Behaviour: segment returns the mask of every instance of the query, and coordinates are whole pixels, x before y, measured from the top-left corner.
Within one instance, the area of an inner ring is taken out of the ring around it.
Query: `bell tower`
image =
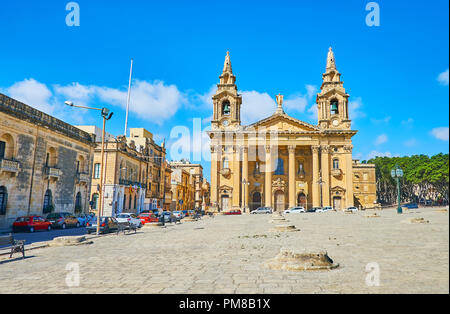
[[[242,102],[242,96],[238,94],[238,91],[236,83],[236,76],[233,74],[229,51],[227,54],[222,74],[220,77],[220,81],[218,85],[217,84],[218,90],[212,98],[214,107],[213,110],[212,129],[225,129],[234,128],[240,125],[240,110]]]
[[[348,114],[348,100],[349,96],[346,92],[341,80],[341,76],[336,67],[335,57],[331,46],[328,53],[326,71],[323,75],[323,83],[321,87],[321,92],[317,95],[318,115],[318,124],[321,129],[351,129],[351,121]]]

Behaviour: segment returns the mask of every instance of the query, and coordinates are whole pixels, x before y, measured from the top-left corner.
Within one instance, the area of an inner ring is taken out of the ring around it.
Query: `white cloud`
[[[447,69],[447,70],[439,74],[438,78],[436,79],[438,80],[440,84],[447,86],[449,85],[449,69]]]
[[[349,102],[348,106],[349,112],[349,119],[353,120],[366,117],[366,115],[365,113],[361,111],[361,107],[363,106],[362,99],[359,97]]]
[[[414,119],[412,118],[408,118],[407,120],[403,120],[401,121],[402,125],[406,126],[410,126],[414,123]]]
[[[10,87],[5,90],[7,95],[36,109],[44,112],[48,114],[54,114],[55,108],[51,103],[52,93],[46,85],[39,82],[32,78],[30,79],[26,79],[20,82],[15,83]]]
[[[242,124],[249,124],[253,123],[270,116],[275,112],[277,106],[275,100],[270,97],[267,93],[260,93],[256,91],[246,91],[242,92],[243,103],[241,109],[241,118]]]
[[[392,156],[391,152],[381,152],[373,150],[368,155],[367,160],[372,159],[376,157],[392,157]]]
[[[316,86],[312,85],[307,85],[305,86],[306,90],[306,94],[297,93],[289,96],[290,97],[285,98],[285,99],[283,107],[288,111],[296,111],[302,113],[304,113],[308,105],[312,100],[314,95],[316,94],[318,90]]]
[[[95,95],[96,91],[96,87],[86,86],[82,85],[78,83],[73,83],[70,85],[65,86],[55,85],[53,86],[55,93],[65,97],[66,99],[71,101],[75,104],[83,106],[87,106],[92,99]]]
[[[436,138],[440,140],[447,141],[449,141],[449,127],[440,127],[432,129],[431,134]]]
[[[386,143],[388,140],[388,136],[386,134],[382,134],[378,136],[375,142],[376,145],[380,145]]]

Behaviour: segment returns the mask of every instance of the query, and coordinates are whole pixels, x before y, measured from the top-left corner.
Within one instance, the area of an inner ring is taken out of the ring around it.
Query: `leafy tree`
[[[417,155],[401,157],[377,157],[368,161],[368,163],[376,164],[377,192],[378,201],[383,204],[392,204],[396,202],[397,197],[396,182],[391,176],[391,170],[397,165],[403,169],[404,176],[401,180],[402,193],[401,198],[403,202],[418,202],[425,199],[434,201],[448,205],[449,197],[449,154],[444,154],[440,153],[431,157],[424,155]]]

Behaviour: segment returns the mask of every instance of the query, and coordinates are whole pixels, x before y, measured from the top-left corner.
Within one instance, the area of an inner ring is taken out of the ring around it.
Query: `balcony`
[[[47,179],[52,180],[50,179],[57,180],[61,177],[62,172],[60,171],[62,170],[53,167],[46,167],[45,170],[45,174],[47,178]]]
[[[0,173],[6,172],[11,173],[15,175],[20,171],[20,166],[19,162],[11,161],[12,160],[1,159],[0,162]]]
[[[338,177],[342,175],[342,170],[340,169],[333,169],[332,168],[331,173],[334,177]]]
[[[89,174],[85,173],[77,173],[77,178],[78,182],[85,184],[89,184],[90,180],[90,178]]]
[[[134,181],[131,180],[119,179],[119,184],[122,185],[129,187],[131,186],[132,187],[136,186],[139,187],[143,189],[147,189],[147,184]]]

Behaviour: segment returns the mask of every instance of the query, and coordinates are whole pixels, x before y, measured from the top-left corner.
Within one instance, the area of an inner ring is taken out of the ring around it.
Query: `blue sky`
[[[20,1],[1,1],[0,9],[0,91],[72,124],[102,124],[95,112],[77,111],[64,107],[63,102],[70,99],[76,103],[94,106],[109,106],[116,114],[108,124],[108,131],[116,135],[123,134],[130,59],[134,58],[134,76],[129,127],[146,127],[159,143],[166,137],[168,145],[185,143],[169,136],[175,126],[187,126],[192,132],[194,119],[200,119],[203,129],[207,127],[212,110],[210,97],[223,67],[224,57],[229,49],[239,89],[243,95],[243,123],[253,122],[272,114],[276,108],[275,95],[281,93],[285,95],[287,113],[301,120],[317,124],[314,114],[315,98],[325,69],[328,47],[333,46],[338,68],[350,96],[353,128],[360,131],[354,138],[354,158],[366,159],[379,154],[390,156],[448,152],[449,89],[448,85],[449,35],[448,1],[376,1],[380,9],[380,26],[369,27],[366,23],[366,6],[370,1],[357,0],[283,1],[207,1],[77,0],[80,10],[80,27],[66,26],[66,1],[55,0],[39,1],[24,0]],[[209,178],[209,162],[203,161],[205,176]]]

